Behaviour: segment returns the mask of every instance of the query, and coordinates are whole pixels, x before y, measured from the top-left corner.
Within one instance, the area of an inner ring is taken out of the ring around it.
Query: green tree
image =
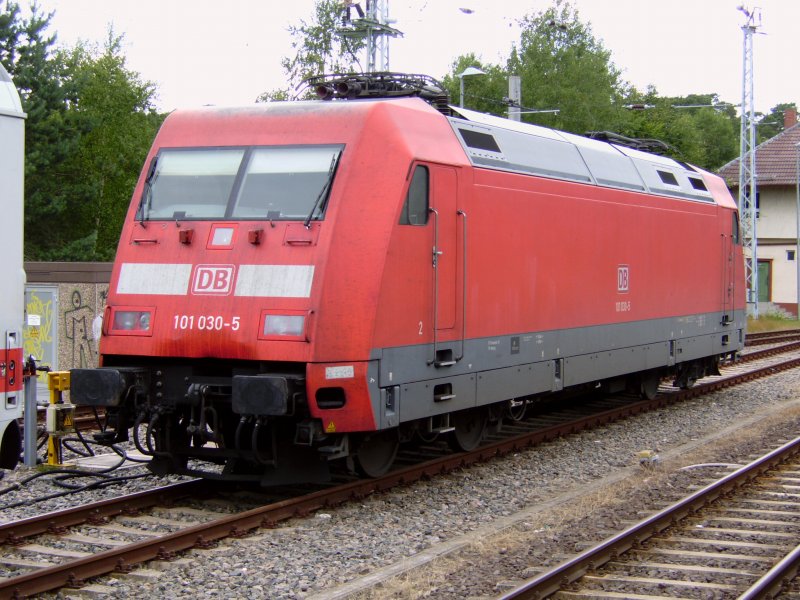
[[[464,78],[466,108],[506,117],[508,108],[508,75],[515,74],[522,78],[522,106],[539,110],[559,109],[557,114],[543,113],[522,115],[523,120],[580,134],[592,131],[610,131],[633,137],[659,140],[667,144],[673,157],[710,169],[717,168],[735,156],[738,146],[738,122],[733,106],[722,107],[716,94],[695,94],[680,98],[660,97],[653,86],[641,93],[623,79],[609,52],[568,0],[554,0],[550,8],[522,17],[520,40],[512,44],[505,64],[487,64],[473,53],[457,57],[451,64],[451,71],[441,80],[455,105],[460,99],[460,74],[468,67],[477,67],[486,74]],[[357,62],[355,46],[347,46],[336,33],[341,27],[341,3],[331,0],[317,0],[313,21],[291,28],[295,57],[283,59],[282,64],[292,86],[309,76],[325,73],[351,71]],[[263,94],[258,100],[285,100],[292,96],[288,88]],[[629,110],[631,105],[639,105],[643,110]]]
[[[539,109],[560,109],[558,114],[544,114],[528,116],[529,120],[579,134],[594,130],[616,129],[621,119],[621,100],[627,87],[612,60],[610,53],[594,35],[590,24],[582,21],[578,12],[567,0],[555,0],[554,4],[545,10],[522,18],[520,24],[522,28],[519,45],[512,48],[507,67],[508,72],[521,76],[523,106]]]
[[[10,73],[12,67],[17,61],[17,49],[22,27],[20,20],[20,11],[19,7],[16,3],[8,2],[0,14],[0,61]]]
[[[25,254],[27,259],[38,259],[42,249],[59,237],[59,228],[53,225],[60,222],[66,207],[67,192],[63,187],[60,178],[62,162],[76,149],[79,133],[78,128],[67,111],[67,92],[64,84],[65,74],[62,64],[52,57],[55,36],[45,35],[53,13],[43,14],[36,3],[32,4],[30,17],[23,20],[18,3],[8,2],[0,14],[0,56],[10,73],[20,94],[23,109],[26,113],[25,198]]]
[[[630,137],[656,139],[668,144],[671,150],[668,154],[674,158],[713,170],[728,162],[738,151],[737,119],[733,105],[721,103],[717,94],[695,94],[682,97],[661,97],[651,85],[643,95],[633,90],[626,99],[626,106],[630,109],[620,132]]]
[[[675,105],[700,104],[708,103],[712,107],[704,107],[687,109],[693,119],[693,126],[699,133],[700,152],[695,164],[710,170],[715,170],[734,158],[739,152],[739,122],[734,105],[721,102],[717,94],[709,94],[701,97],[699,102],[692,96],[675,99]]]
[[[536,113],[522,115],[523,120],[580,134],[590,131],[605,130],[618,130],[626,118],[622,115],[621,100],[629,90],[629,86],[621,79],[619,71],[611,60],[610,53],[593,34],[590,24],[581,21],[578,11],[566,0],[555,0],[552,6],[540,12],[524,16],[519,22],[521,29],[520,41],[511,45],[509,56],[504,66],[481,64],[472,53],[454,60],[452,72],[443,81],[455,102],[458,97],[459,82],[458,75],[466,66],[478,66],[488,75],[469,77],[466,81],[468,107],[501,115],[507,115],[508,75],[521,76],[522,106],[536,110],[557,110],[557,113]]]
[[[781,103],[773,107],[768,113],[757,120],[757,138],[759,143],[767,140],[781,133],[784,129],[784,111],[791,109],[798,110],[795,102],[789,103]]]
[[[460,78],[457,76],[469,67],[475,67],[486,73],[483,75],[472,75],[464,78],[465,100],[465,108],[500,116],[507,116],[508,103],[504,101],[508,93],[508,75],[506,69],[500,66],[481,62],[473,53],[458,57],[452,64],[451,73],[445,76],[441,81],[450,96],[452,105],[458,104],[460,100]]]
[[[118,39],[111,34],[102,52],[82,44],[70,50],[54,50],[55,36],[46,34],[53,14],[43,14],[34,2],[29,18],[23,20],[18,4],[9,1],[0,11],[0,58],[14,79],[26,113],[25,196],[25,256],[27,260],[105,260],[113,256],[126,207],[147,149],[161,120],[151,106],[155,90],[152,84],[140,81],[137,74],[126,69]]]
[[[590,24],[581,21],[579,13],[565,0],[556,0],[551,7],[521,19],[521,36],[519,42],[512,45],[505,66],[485,64],[472,54],[459,57],[453,62],[451,72],[443,81],[455,104],[459,94],[459,74],[468,66],[477,66],[488,75],[465,78],[466,104],[468,108],[505,116],[507,108],[503,100],[508,94],[507,79],[509,74],[521,75],[522,85],[522,105],[538,110],[559,109],[559,114],[542,113],[523,115],[523,120],[581,134],[591,131],[609,131],[632,137],[658,140],[667,144],[673,157],[707,168],[717,168],[735,156],[738,146],[738,122],[733,105],[722,106],[716,94],[695,94],[680,98],[661,97],[652,86],[641,92],[623,80],[608,51],[594,35]]]
[[[363,40],[340,35],[343,25],[343,6],[341,0],[316,0],[312,19],[308,22],[301,19],[299,25],[287,28],[293,38],[292,45],[295,55],[281,58],[281,65],[287,77],[287,87],[261,94],[256,101],[273,101],[286,100],[294,96],[302,81],[308,77],[330,73],[344,73],[362,70],[357,54],[364,46]]]
[[[67,212],[75,217],[76,227],[71,228],[71,241],[50,251],[50,257],[69,261],[81,257],[96,260],[109,260],[113,258],[122,225],[138,175],[154,136],[163,119],[152,106],[156,87],[150,82],[141,80],[139,74],[128,69],[122,51],[122,36],[117,36],[110,30],[103,49],[81,43],[58,57],[66,66],[73,98],[67,111],[80,126],[82,132],[77,147],[64,164],[65,184],[70,193],[67,202]]]

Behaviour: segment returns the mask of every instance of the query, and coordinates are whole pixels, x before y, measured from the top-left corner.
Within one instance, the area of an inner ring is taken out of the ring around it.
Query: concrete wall
[[[791,240],[796,239],[796,207],[797,201],[796,190],[794,186],[779,186],[774,187],[764,187],[759,190],[759,204],[760,208],[758,220],[756,226],[756,231],[759,241],[772,239]]]
[[[98,317],[102,316],[105,306],[112,263],[24,263],[27,275],[26,298],[26,314],[39,314],[41,318],[40,328],[26,326],[23,333],[26,355],[32,354],[56,370],[68,370],[72,368],[97,366],[97,340],[93,325]]]

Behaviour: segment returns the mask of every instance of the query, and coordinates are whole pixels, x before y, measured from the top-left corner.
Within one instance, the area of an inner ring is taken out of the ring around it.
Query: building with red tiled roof
[[[762,303],[769,303],[796,315],[798,299],[797,294],[798,268],[797,243],[798,162],[800,158],[800,125],[797,120],[797,110],[787,110],[784,114],[784,131],[756,147],[757,216],[756,230],[758,251],[759,303],[759,312],[769,312],[769,304],[762,309]],[[734,197],[738,197],[739,171],[739,158],[723,166],[718,173],[724,178]]]

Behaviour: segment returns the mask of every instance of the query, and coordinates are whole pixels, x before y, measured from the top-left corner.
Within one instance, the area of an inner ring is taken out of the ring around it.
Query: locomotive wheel
[[[641,375],[640,394],[643,398],[650,400],[654,399],[657,394],[660,381],[660,377],[657,371],[652,371]]]
[[[690,363],[685,363],[680,365],[673,385],[682,389],[689,389],[695,384],[697,380],[703,376],[703,370],[701,365],[695,362]]]
[[[395,459],[399,446],[399,440],[397,430],[388,430],[367,435],[361,442],[356,453],[356,466],[359,472],[365,476],[374,478],[382,476],[389,470]]]
[[[451,414],[450,419],[450,425],[454,427],[454,431],[450,432],[448,441],[452,449],[456,451],[470,451],[476,448],[480,443],[483,438],[486,429],[487,421],[487,414],[486,409],[472,409],[461,411]]]

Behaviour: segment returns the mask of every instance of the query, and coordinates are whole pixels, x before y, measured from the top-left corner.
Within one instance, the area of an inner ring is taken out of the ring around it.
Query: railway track
[[[26,596],[66,586],[75,586],[105,573],[129,570],[133,565],[157,558],[167,558],[190,548],[205,547],[222,538],[242,535],[261,527],[271,527],[285,519],[305,516],[316,511],[398,486],[527,448],[558,437],[648,411],[800,365],[800,351],[792,356],[781,361],[771,357],[751,358],[749,369],[740,364],[729,367],[724,375],[708,378],[690,390],[678,390],[665,384],[656,399],[633,401],[630,397],[608,398],[592,401],[592,414],[585,414],[587,409],[574,404],[560,411],[534,414],[530,419],[505,425],[503,430],[490,436],[488,443],[469,453],[447,454],[434,445],[420,447],[401,456],[399,468],[378,479],[344,481],[326,488],[286,491],[279,501],[267,500],[251,509],[224,515],[204,507],[192,510],[174,506],[176,499],[163,490],[137,494],[135,498],[124,498],[0,525],[0,544],[11,549],[12,560],[5,562],[0,556],[0,568],[4,577],[0,582],[0,597]],[[165,531],[162,535],[135,532],[127,521],[139,516],[130,514],[132,510],[148,512],[146,522],[162,521]],[[190,490],[188,496],[196,498],[209,482],[192,482],[177,490]],[[51,540],[78,544],[77,549],[46,550]],[[194,513],[194,519],[176,518],[176,514]]]
[[[675,503],[503,595],[502,600],[542,599],[551,596],[558,599],[617,598],[772,598],[800,571],[800,438],[796,438]]]
[[[770,344],[768,348],[754,350],[750,347],[740,354],[736,364],[751,362],[772,356],[788,353],[800,349],[800,338],[792,338],[791,340]]]
[[[747,334],[744,346],[749,347],[772,344],[790,341],[795,341],[800,339],[800,329],[785,330]]]

